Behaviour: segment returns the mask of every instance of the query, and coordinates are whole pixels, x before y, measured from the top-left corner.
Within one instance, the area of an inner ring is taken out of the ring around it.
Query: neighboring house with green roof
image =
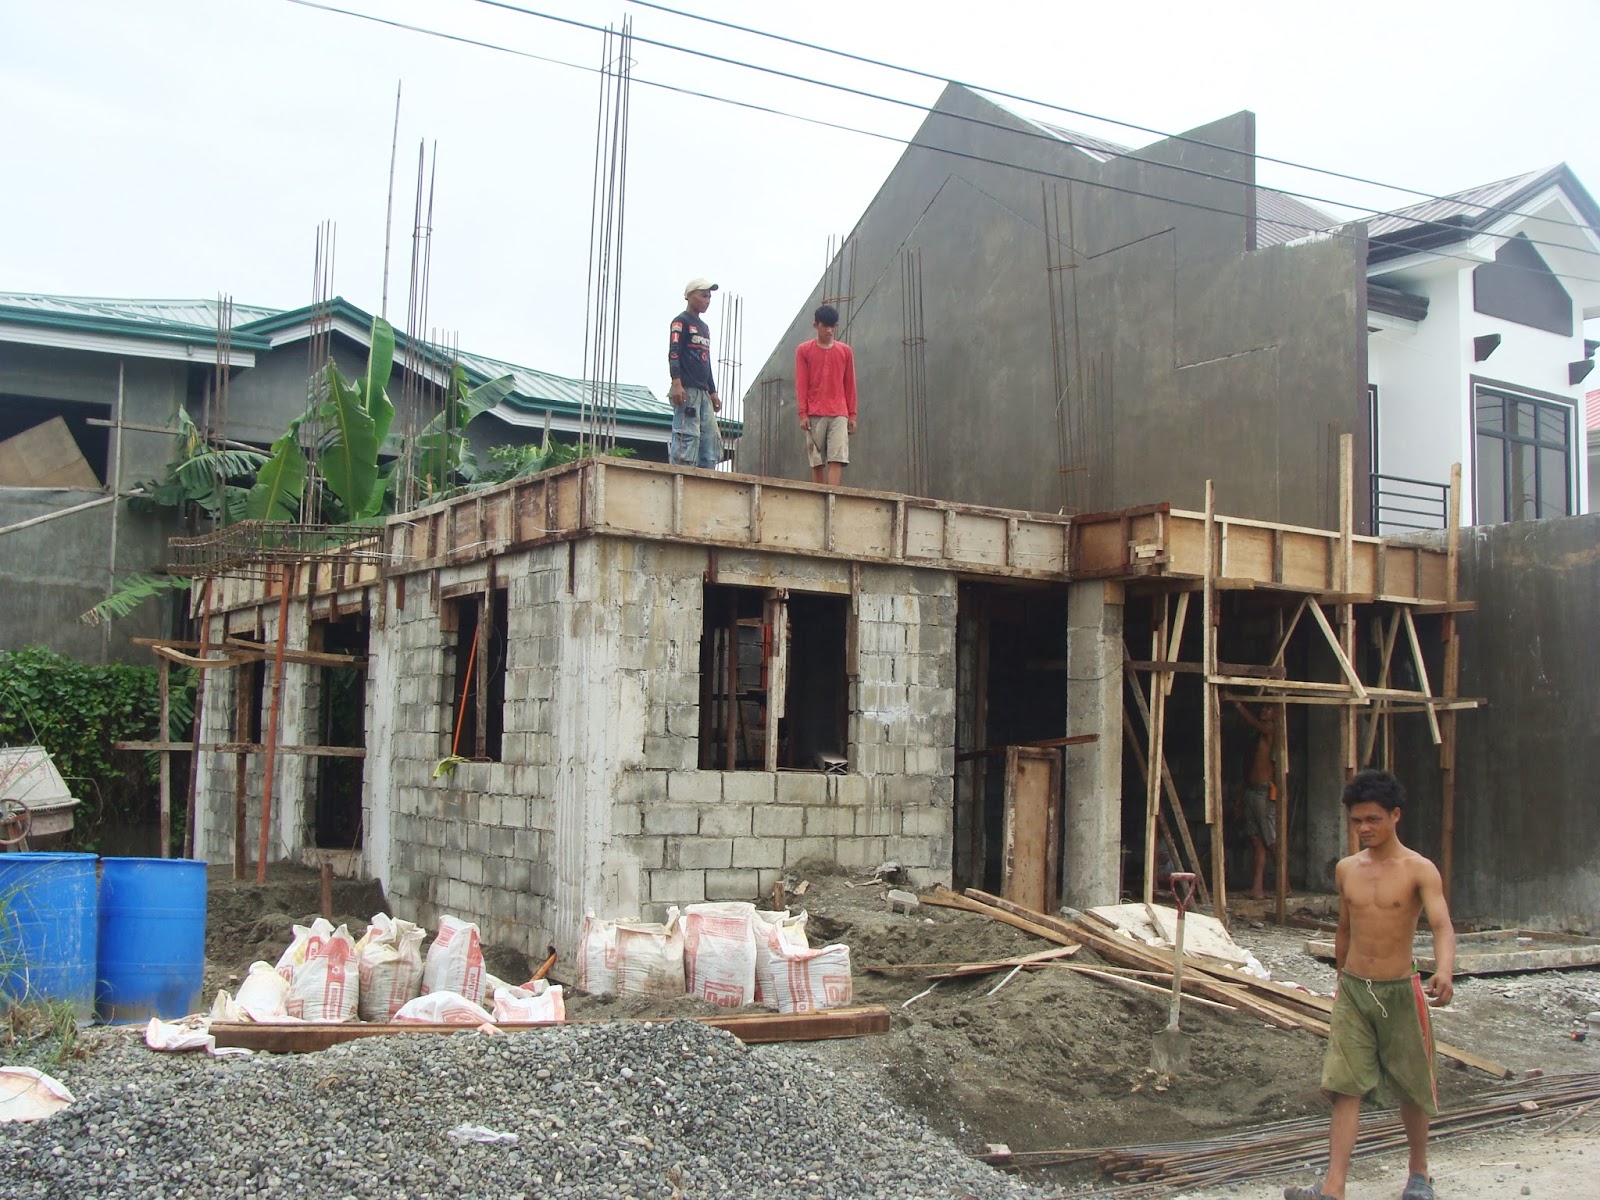
[[[108,633],[78,623],[77,616],[106,596],[112,578],[155,571],[166,561],[166,538],[183,531],[171,520],[135,513],[112,494],[161,476],[173,455],[174,416],[180,403],[198,424],[210,413],[218,436],[264,448],[305,408],[313,321],[326,320],[331,354],[346,376],[357,376],[365,363],[372,315],[338,297],[316,312],[311,306],[287,311],[234,302],[228,337],[229,384],[224,404],[216,402],[219,301],[111,299],[0,292],[0,585],[9,599],[0,650],[40,643],[82,658],[144,659],[127,647],[130,636],[167,634],[163,607],[150,603]],[[473,385],[510,374],[514,390],[499,406],[474,421],[467,434],[482,462],[490,446],[541,442],[547,429],[559,440],[576,440],[584,425],[585,382],[463,351],[457,357]],[[401,334],[389,391],[397,406],[394,437],[425,424],[437,408],[445,379],[430,357]],[[641,385],[620,385],[617,396],[617,442],[645,460],[666,461],[671,405]],[[730,439],[738,435],[738,423],[726,424]]]

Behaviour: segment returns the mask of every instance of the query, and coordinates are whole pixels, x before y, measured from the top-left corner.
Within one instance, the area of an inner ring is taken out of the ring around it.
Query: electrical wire
[[[1123,128],[1184,144],[1225,151],[1236,150],[1184,134],[1175,134],[1135,123],[1044,101],[984,85],[952,79],[933,73],[701,14],[681,10],[650,0],[624,0],[630,4],[686,19],[697,21],[935,82],[950,82],[977,92]],[[1259,153],[1255,153],[1256,160],[1415,196],[1425,200],[1464,203],[1458,196],[1444,195]],[[1494,205],[1471,204],[1485,213],[1536,219],[1598,233],[1595,227],[1583,222],[1561,221]],[[1404,213],[1360,208],[1376,215],[1400,216]],[[1327,199],[1320,201],[1348,207],[1358,207]],[[1315,198],[1292,192],[1283,193],[1309,199]]]
[[[598,68],[534,53],[490,41],[481,40],[311,0],[285,0],[297,6],[355,18],[411,32],[594,74]],[[1098,180],[1090,180],[963,151],[923,146],[928,150],[966,160],[1006,168],[1045,178],[1144,199],[1154,200],[1179,207],[1237,218],[1242,215],[1236,210],[1164,196]],[[634,84],[889,142],[906,147],[920,144],[912,139],[795,113],[787,110],[634,76]],[[481,3],[591,31],[604,32],[604,28],[570,18],[541,13],[495,0],[476,0]],[[1342,240],[1356,241],[1356,237],[1335,227],[1313,226],[1296,221],[1272,218],[1266,223]],[[1048,133],[1033,134],[1003,125],[941,112],[942,116],[990,125],[1018,138],[1035,137],[1055,145],[1085,147]],[[1434,248],[1415,251],[1436,259],[1453,260],[1475,266],[1482,265],[1482,260]],[[1242,181],[1187,168],[1156,164],[1238,186],[1245,186]],[[1599,278],[1549,270],[1551,276],[1573,282],[1600,284]],[[694,54],[702,53],[634,35],[636,41],[672,51]],[[1530,243],[1593,255],[1596,251],[1554,243],[1543,243],[1528,239]],[[819,84],[813,80],[768,68],[751,68],[779,74],[803,83]],[[1507,269],[1541,272],[1536,268],[1513,264],[1500,264]],[[736,60],[708,56],[732,66],[750,66]],[[891,100],[930,112],[935,110],[903,101]],[[818,84],[853,92],[842,85]],[[869,93],[859,93],[869,98],[878,98]],[[1264,189],[1292,195],[1279,189]]]
[[[640,43],[726,65],[740,68],[811,86],[819,87],[853,96],[914,110],[928,115],[936,110],[931,106],[843,84],[811,78],[801,74],[693,48],[676,43],[643,37],[636,37]],[[1016,136],[1036,139],[1057,145],[1065,143],[1079,149],[1099,150],[1098,147],[1072,141],[1070,137],[1048,132],[1030,133],[1016,130],[1011,126],[964,114],[941,112],[948,119],[1000,130]],[[603,27],[571,18],[548,13],[511,3],[507,0],[474,0],[482,5],[556,23],[602,33]],[[1280,194],[1304,200],[1346,208],[1374,217],[1390,216],[1408,220],[1403,212],[1376,209],[1310,193],[1295,191],[1283,188],[1273,188]],[[1241,181],[1193,167],[1172,163],[1151,164],[1159,165],[1165,169],[1223,183],[1240,184]],[[1600,250],[1569,246],[1562,243],[1541,242],[1528,239],[1534,244],[1600,256]],[[1592,232],[1600,232],[1587,225],[1575,225],[1571,222],[1538,217],[1539,220],[1548,220],[1553,224],[1579,228]],[[1305,226],[1295,222],[1279,221],[1275,224],[1287,224],[1313,232],[1320,231],[1326,227]],[[1199,145],[1213,145],[1198,140],[1178,137],[1174,140],[1187,141]],[[1237,148],[1211,146],[1238,154]],[[681,13],[676,10],[666,10],[678,15],[694,15]],[[1040,103],[1020,97],[1015,97],[1029,103]],[[994,93],[1011,98],[1009,93]],[[1518,213],[1518,216],[1528,217],[1533,215]],[[1450,197],[1433,197],[1442,200]],[[758,29],[750,32],[761,34]],[[1075,110],[1060,109],[1071,113]],[[1053,108],[1058,106],[1040,105]],[[631,0],[636,3],[642,0]]]

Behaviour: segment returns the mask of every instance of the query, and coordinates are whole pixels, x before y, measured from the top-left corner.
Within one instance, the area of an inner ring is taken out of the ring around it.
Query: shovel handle
[[[1175,872],[1170,877],[1177,913],[1181,919],[1195,896],[1197,877],[1194,872]]]

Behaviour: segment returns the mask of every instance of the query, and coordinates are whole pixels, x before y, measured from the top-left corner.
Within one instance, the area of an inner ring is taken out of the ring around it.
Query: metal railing
[[[1377,473],[1371,475],[1371,528],[1375,536],[1445,528],[1448,520],[1448,484]]]

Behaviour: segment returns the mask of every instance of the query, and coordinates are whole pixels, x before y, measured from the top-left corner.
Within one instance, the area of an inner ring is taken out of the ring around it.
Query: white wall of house
[[[1575,318],[1573,335],[1563,336],[1475,311],[1472,266],[1450,258],[1375,279],[1429,299],[1427,318],[1414,324],[1374,316],[1372,323],[1383,326],[1369,335],[1369,381],[1378,387],[1378,472],[1446,484],[1452,462],[1461,461],[1463,472],[1462,524],[1475,524],[1473,378],[1570,404],[1570,487],[1574,514],[1591,511],[1589,472],[1583,429],[1583,398],[1587,381],[1574,386],[1567,383],[1567,363],[1584,359],[1584,321]],[[1486,361],[1474,361],[1474,338],[1498,333],[1502,341]]]

